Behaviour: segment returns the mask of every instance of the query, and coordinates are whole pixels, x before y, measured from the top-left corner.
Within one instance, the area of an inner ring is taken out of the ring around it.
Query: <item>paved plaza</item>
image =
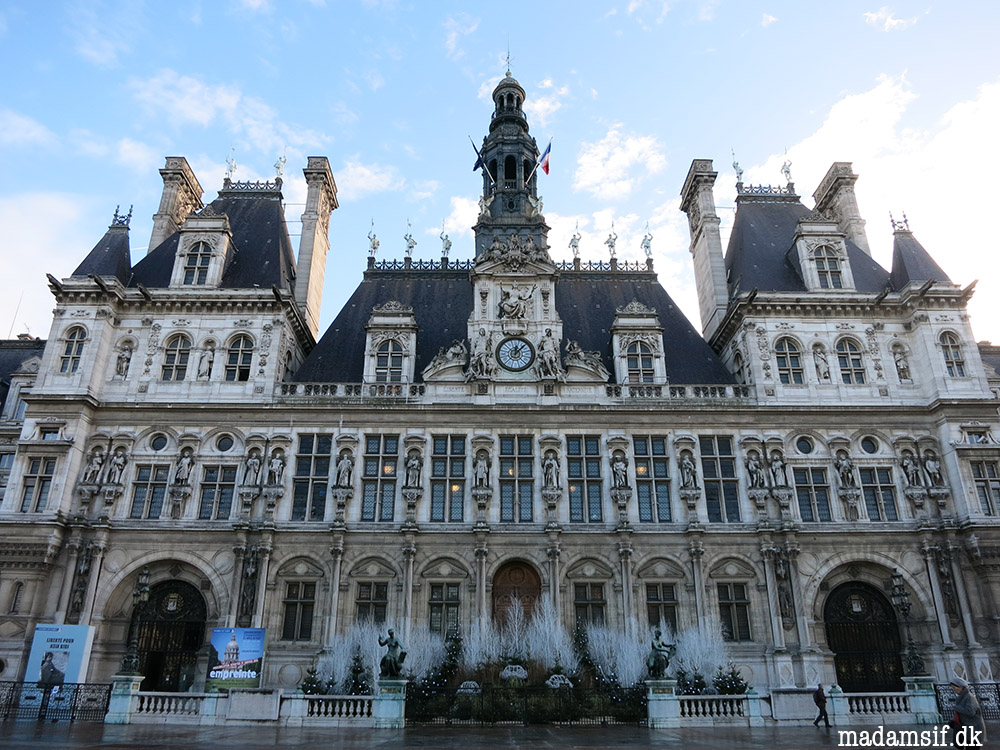
[[[420,748],[427,750],[458,748],[465,750],[499,748],[543,749],[548,748],[600,750],[607,748],[638,750],[645,748],[681,747],[685,750],[719,748],[790,748],[801,749],[837,747],[837,731],[807,727],[725,728],[696,728],[672,730],[652,730],[634,727],[601,728],[597,727],[438,728],[430,727],[403,730],[341,729],[251,727],[109,726],[98,724],[38,724],[30,722],[9,722],[0,726],[0,747],[4,750],[23,750],[121,748],[131,750],[166,748],[173,750],[217,750],[223,746],[246,750],[272,750],[276,748],[334,748],[338,750],[387,750],[391,748]],[[1000,735],[1000,726],[993,725],[993,737]]]

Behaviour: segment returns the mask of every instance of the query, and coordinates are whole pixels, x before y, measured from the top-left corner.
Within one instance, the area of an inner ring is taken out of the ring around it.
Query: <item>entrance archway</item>
[[[519,561],[512,561],[501,566],[496,572],[493,579],[493,619],[498,625],[506,621],[507,613],[515,599],[519,599],[524,608],[526,617],[531,616],[541,594],[541,580],[535,569],[529,564]]]
[[[200,650],[204,641],[206,622],[206,603],[200,592],[190,584],[177,579],[153,585],[139,628],[138,648],[140,672],[145,678],[141,686],[141,690],[182,692],[187,691],[193,683]]]
[[[875,588],[862,582],[847,582],[835,588],[828,597],[823,610],[828,646],[834,652],[838,685],[846,692],[894,692],[903,690],[900,633],[895,612],[887,598]]]

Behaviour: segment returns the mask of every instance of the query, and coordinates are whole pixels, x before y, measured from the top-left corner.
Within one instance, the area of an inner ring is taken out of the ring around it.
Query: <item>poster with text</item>
[[[259,688],[261,684],[266,629],[260,628],[214,628],[212,635],[209,656],[209,662],[205,688],[205,692],[216,692],[238,688]]]
[[[89,661],[94,634],[94,627],[84,625],[60,625],[38,624],[35,628],[24,681],[28,683],[37,683],[39,687],[51,687],[60,686],[65,683],[81,683],[86,682]]]

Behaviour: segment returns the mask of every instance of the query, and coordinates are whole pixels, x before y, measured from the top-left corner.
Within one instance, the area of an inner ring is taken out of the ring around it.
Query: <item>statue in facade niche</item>
[[[501,300],[499,304],[499,317],[518,320],[526,318],[528,305],[537,287],[533,284],[532,288],[522,287],[515,281],[509,291],[501,289]]]
[[[770,459],[770,468],[773,487],[787,487],[786,463],[781,452],[777,450],[773,450]]]
[[[214,362],[215,350],[213,346],[207,346],[201,353],[197,373],[197,379],[206,379],[210,378]]]
[[[488,452],[484,450],[477,453],[473,466],[474,483],[474,487],[489,487],[490,459]]]
[[[352,483],[352,473],[354,465],[353,455],[350,452],[345,450],[341,455],[336,466],[336,487],[350,487]]]
[[[84,482],[89,483],[95,483],[99,482],[101,473],[103,469],[105,456],[103,452],[99,449],[95,449],[85,470],[84,475]]]
[[[268,466],[268,484],[273,485],[281,484],[283,473],[286,463],[283,454],[277,451],[273,451]]]
[[[418,451],[413,451],[408,455],[405,465],[405,479],[407,487],[418,487],[420,484],[420,475],[423,464],[423,459]]]
[[[845,453],[841,452],[834,461],[834,465],[839,474],[841,485],[843,487],[852,487],[856,486],[854,474],[854,464],[852,459]]]
[[[611,466],[613,483],[613,487],[618,488],[623,488],[628,486],[627,481],[627,462],[622,454],[616,453],[612,460]]]
[[[917,487],[923,485],[921,474],[920,465],[915,455],[911,451],[907,450],[902,453],[901,464],[909,486]]]
[[[557,455],[555,451],[550,450],[546,452],[543,462],[543,487],[546,489],[555,489],[559,488],[559,463]]]
[[[746,455],[745,464],[750,481],[750,489],[766,488],[766,476],[759,455],[756,451],[751,451]]]
[[[117,448],[110,460],[106,481],[109,484],[121,484],[124,471],[128,461],[128,457],[123,448]]]
[[[940,487],[944,485],[941,469],[941,464],[939,458],[930,450],[924,452],[923,465],[932,487]]]
[[[901,347],[898,347],[893,350],[893,357],[897,372],[898,378],[902,381],[911,379],[910,370],[907,358],[905,352]]]
[[[817,346],[813,348],[814,362],[818,379],[822,381],[830,381],[830,369],[827,352],[822,346]]]
[[[185,484],[189,481],[194,462],[192,450],[188,448],[182,451],[177,460],[175,465],[174,480],[174,484]]]
[[[685,453],[680,459],[681,485],[682,489],[697,489],[697,473],[695,465],[689,454]]]
[[[537,367],[538,373],[541,377],[558,377],[562,375],[562,370],[559,359],[558,344],[550,328],[547,328],[545,334],[540,340],[538,346],[538,351],[539,355]]]
[[[115,372],[118,377],[125,379],[127,376],[133,350],[130,345],[124,345],[118,355],[116,362],[116,368]]]
[[[496,367],[492,349],[492,334],[487,334],[486,328],[480,328],[472,343],[472,353],[466,379],[481,378],[489,378],[494,374]]]
[[[252,451],[246,456],[244,467],[244,477],[243,481],[244,485],[258,485],[260,482],[260,472],[262,464],[260,454],[256,451]]]

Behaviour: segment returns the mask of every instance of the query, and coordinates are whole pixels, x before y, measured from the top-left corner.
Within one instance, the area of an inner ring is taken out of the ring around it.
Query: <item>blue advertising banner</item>
[[[35,628],[24,681],[38,683],[39,687],[51,687],[68,683],[85,683],[94,633],[94,627],[83,625],[58,625],[38,624]]]
[[[238,688],[259,688],[261,684],[266,628],[214,628],[212,634],[205,692],[216,692]]]

